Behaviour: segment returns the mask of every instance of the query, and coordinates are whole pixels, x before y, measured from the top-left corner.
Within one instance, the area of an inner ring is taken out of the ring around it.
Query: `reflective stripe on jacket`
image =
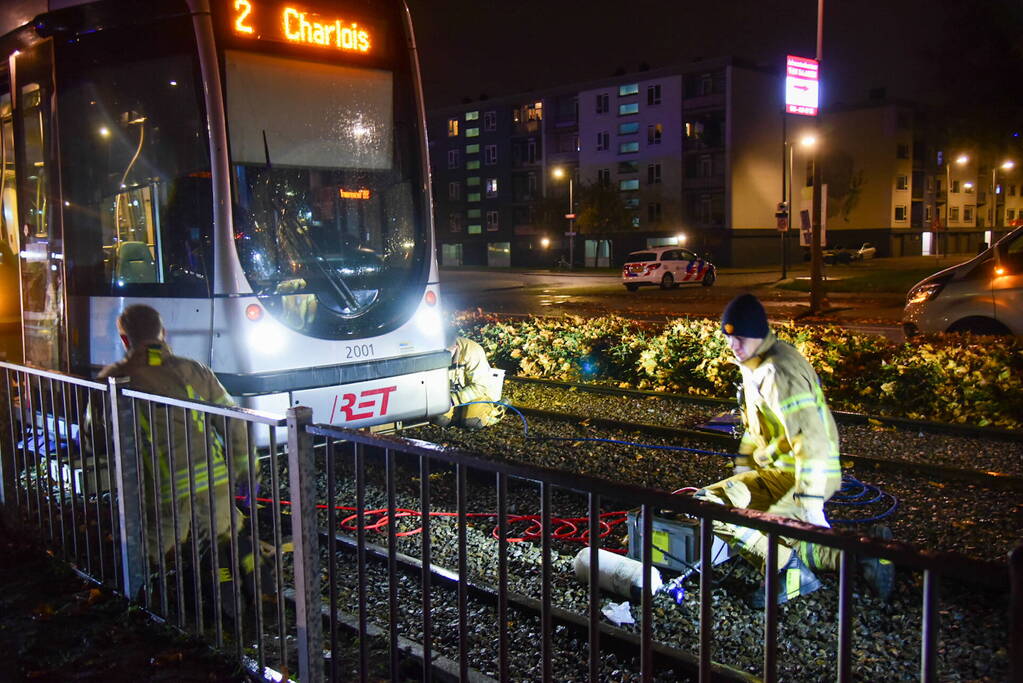
[[[483,348],[477,343],[463,337],[457,337],[455,350],[449,370],[449,379],[452,404],[457,405],[483,400],[490,400],[489,388],[486,383],[491,374],[491,368]]]
[[[143,441],[139,446],[139,453],[146,479],[147,488],[152,485],[154,457],[159,479],[161,501],[169,504],[175,496],[179,501],[208,490],[211,478],[214,487],[226,485],[229,479],[222,417],[208,417],[199,411],[171,408],[169,431],[164,406],[153,404],[151,425],[149,409],[139,409],[138,418]],[[131,349],[123,360],[106,367],[99,374],[100,379],[129,376],[131,389],[178,399],[201,401],[227,406],[235,405],[212,371],[195,361],[173,355],[165,343],[153,343]],[[247,476],[248,463],[244,425],[239,420],[228,420],[235,479]]]
[[[777,339],[770,331],[752,358],[739,365],[742,375],[743,397],[740,405],[745,429],[739,450],[741,456],[735,463],[761,468],[775,468],[792,473],[795,477],[797,493],[824,497],[828,479],[841,476],[837,427],[825,399],[817,374],[808,362],[791,344]]]

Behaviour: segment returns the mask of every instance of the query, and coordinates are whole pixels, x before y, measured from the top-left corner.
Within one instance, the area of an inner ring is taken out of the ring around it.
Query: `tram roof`
[[[40,14],[74,6],[88,4],[96,0],[3,0],[0,4],[0,35],[4,35],[27,24]]]

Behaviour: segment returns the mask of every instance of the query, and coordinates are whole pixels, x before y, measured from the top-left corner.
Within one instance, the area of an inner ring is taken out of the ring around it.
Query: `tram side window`
[[[89,34],[57,46],[58,83],[66,84],[58,93],[65,234],[69,255],[69,279],[72,290],[81,295],[148,296],[208,296],[212,269],[212,198],[207,137],[190,23],[185,17],[167,21]]]

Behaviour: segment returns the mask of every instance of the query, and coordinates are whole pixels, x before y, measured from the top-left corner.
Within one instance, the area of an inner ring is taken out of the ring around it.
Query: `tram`
[[[447,354],[443,346],[421,86],[410,18],[401,0],[99,0],[6,0],[0,15],[0,110],[0,337],[7,360],[87,376],[124,355],[114,322],[125,306],[144,302],[161,311],[174,353],[205,361],[243,406],[280,413],[296,404],[312,406],[314,421],[357,427],[413,421],[448,409]]]

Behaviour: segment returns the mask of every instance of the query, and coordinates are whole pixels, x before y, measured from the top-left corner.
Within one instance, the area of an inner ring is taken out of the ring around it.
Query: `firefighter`
[[[447,350],[452,354],[452,362],[449,368],[449,384],[451,407],[447,412],[432,419],[433,423],[443,427],[451,425],[464,427],[473,431],[498,422],[504,416],[504,406],[492,403],[493,397],[488,383],[491,376],[491,369],[484,350],[478,343],[457,335],[457,330],[452,326],[447,326],[445,339]]]
[[[755,509],[822,526],[828,526],[823,505],[842,485],[837,429],[815,371],[791,344],[777,339],[769,327],[764,307],[753,294],[742,294],[731,301],[724,310],[720,325],[742,374],[740,408],[744,430],[732,477],[699,490],[697,498],[735,507]],[[837,569],[840,551],[811,543],[782,539],[778,546],[779,594],[775,597],[779,604],[817,590],[821,584],[813,570]],[[714,522],[715,533],[752,564],[764,570],[768,544],[765,533],[728,523]],[[865,557],[859,561],[865,578],[882,600],[888,598],[893,587],[894,567],[886,560]],[[751,603],[762,609],[765,599],[763,589],[754,592]],[[884,526],[871,531],[881,538],[891,538],[891,532]]]
[[[147,552],[153,570],[158,566],[159,559],[185,543],[190,533],[198,540],[204,556],[210,549],[218,553],[222,594],[227,595],[232,577],[229,550],[233,498],[227,460],[230,455],[236,485],[248,497],[248,457],[244,424],[238,420],[228,420],[228,435],[222,434],[224,420],[207,418],[197,411],[170,410],[171,424],[169,431],[163,409],[137,412],[142,439],[138,449],[144,481],[143,502],[147,535]],[[125,358],[102,369],[98,378],[128,377],[130,389],[175,398],[231,406],[235,404],[212,371],[199,362],[174,355],[165,341],[166,334],[159,313],[149,306],[139,304],[127,307],[117,320],[117,328],[126,350]],[[250,574],[253,561],[249,534],[238,531],[239,562],[244,574]],[[159,492],[154,492],[157,480],[152,470],[154,458],[159,472]],[[156,533],[157,495],[159,499],[160,542]],[[213,488],[213,516],[211,510],[209,490]],[[225,605],[232,602],[225,596]]]

